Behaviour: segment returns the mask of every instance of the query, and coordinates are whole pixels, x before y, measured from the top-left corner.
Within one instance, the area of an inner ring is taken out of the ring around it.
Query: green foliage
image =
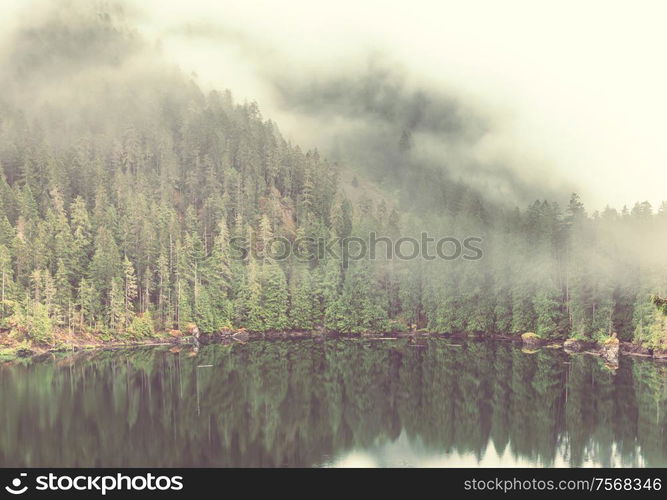
[[[656,321],[656,309],[651,301],[650,296],[644,293],[638,293],[636,301],[633,316],[634,332],[633,341],[642,345],[653,344],[653,326]]]
[[[345,333],[361,333],[369,331],[387,331],[389,327],[387,315],[379,303],[376,290],[367,267],[360,263],[356,263],[349,268],[345,278],[342,293],[331,302],[327,304],[325,315],[325,327],[330,330]]]
[[[512,321],[512,301],[508,289],[502,289],[496,292],[497,300],[494,309],[494,331],[499,334],[506,335],[511,333]]]
[[[642,324],[638,325],[635,335],[634,341],[645,347],[652,349],[657,349],[667,351],[667,316],[660,310],[654,310],[651,315],[647,324]]]
[[[17,339],[26,340],[45,345],[52,345],[55,339],[54,334],[54,325],[48,314],[47,308],[44,304],[36,303],[27,309],[19,308],[14,313],[8,320],[12,333]]]
[[[230,320],[231,314],[231,306],[228,302],[224,300],[216,302],[208,289],[204,288],[199,292],[195,309],[194,321],[202,333],[217,333],[224,329],[229,329],[232,325]]]
[[[306,270],[302,270],[297,277],[293,278],[290,296],[291,300],[289,315],[290,328],[300,330],[312,330],[317,324],[319,320],[318,310],[319,306],[313,287],[312,280],[310,273]]]
[[[153,319],[151,313],[148,311],[142,314],[134,316],[126,332],[127,336],[136,339],[150,338],[150,337],[154,336],[155,332]]]
[[[556,337],[559,333],[559,327],[562,314],[561,309],[561,303],[558,290],[553,287],[541,287],[534,300],[534,308],[536,315],[536,332],[539,337],[543,338]]]
[[[652,294],[651,299],[653,303],[662,314],[667,315],[667,298],[664,298],[657,295],[653,295]]]
[[[520,281],[513,291],[512,298],[512,318],[511,331],[516,334],[520,334],[524,332],[534,330],[535,324],[537,319],[533,305],[534,291],[532,284]]]
[[[262,320],[261,303],[262,291],[260,282],[258,265],[255,260],[251,260],[247,266],[246,271],[243,276],[244,280],[239,292],[235,305],[237,324],[245,326],[248,330],[255,331],[264,331],[264,324]]]
[[[283,271],[277,263],[270,261],[263,265],[261,287],[261,313],[263,329],[268,330],[282,330],[288,327],[287,308],[288,310],[288,293],[286,279]]]

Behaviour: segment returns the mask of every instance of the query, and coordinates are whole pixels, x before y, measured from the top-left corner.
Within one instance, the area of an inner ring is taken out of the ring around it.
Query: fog
[[[285,4],[255,0],[240,2],[188,1],[104,2],[105,9],[121,10],[133,42],[108,40],[101,33],[72,39],[64,54],[46,40],[48,33],[40,27],[37,45],[26,35],[51,15],[63,19],[81,17],[81,2],[11,1],[5,3],[2,49],[4,74],[13,73],[11,91],[32,105],[40,87],[62,100],[74,96],[79,103],[82,89],[94,88],[97,76],[126,79],[138,75],[148,79],[177,64],[204,89],[229,88],[238,100],[257,101],[265,117],[274,119],[288,138],[305,147],[316,147],[338,161],[377,172],[383,164],[395,162],[391,153],[405,130],[411,135],[413,157],[418,164],[445,168],[453,178],[465,181],[492,197],[523,205],[540,196],[565,201],[570,191],[577,190],[588,207],[599,210],[608,203],[619,208],[647,199],[655,208],[664,197],[662,186],[667,185],[667,150],[662,135],[662,121],[667,112],[667,71],[660,62],[667,35],[658,25],[667,10],[662,2],[624,3],[592,2],[560,2],[552,7],[525,1],[493,2],[342,2],[335,3],[296,1]],[[80,78],[77,91],[72,95],[72,77]]]
[[[298,1],[279,6],[269,2],[214,2],[196,1],[181,5],[177,2],[149,2],[144,18],[145,28],[163,39],[170,53],[182,66],[196,71],[202,84],[216,86],[223,82],[242,98],[257,99],[267,115],[276,117],[285,133],[308,146],[326,146],[332,122],[346,123],[348,107],[332,114],[332,100],[324,110],[294,106],[294,95],[300,89],[327,89],[340,80],[364,81],[373,65],[381,64],[415,90],[445,94],[491,122],[469,153],[479,162],[510,168],[516,179],[561,190],[578,189],[588,206],[600,209],[607,203],[620,207],[646,198],[655,206],[665,197],[661,187],[667,184],[667,150],[660,129],[667,110],[667,70],[659,62],[667,37],[659,22],[667,13],[663,2],[642,2],[641,7],[631,2],[560,2],[551,6],[531,1],[483,2],[338,2],[334,6],[319,2]]]

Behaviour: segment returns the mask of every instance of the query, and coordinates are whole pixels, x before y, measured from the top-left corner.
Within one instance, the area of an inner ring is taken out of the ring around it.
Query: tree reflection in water
[[[0,366],[0,466],[35,466],[245,466],[256,467],[339,465],[575,466],[667,466],[667,367],[654,362],[623,357],[617,370],[611,370],[595,357],[545,349],[529,355],[510,343],[468,342],[457,346],[437,338],[418,345],[399,340],[282,341],[203,346],[195,356],[162,348],[109,351]]]

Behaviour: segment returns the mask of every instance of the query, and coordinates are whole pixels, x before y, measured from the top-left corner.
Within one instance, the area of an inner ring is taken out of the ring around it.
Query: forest
[[[124,75],[119,69],[92,81],[78,66],[95,52],[95,64],[116,68],[121,54],[142,46],[141,40],[104,17],[96,20],[100,37],[92,48],[85,43],[67,44],[61,64],[52,65],[41,38],[27,32],[6,66],[5,94],[0,97],[0,269],[2,276],[0,326],[14,341],[57,346],[60,333],[93,335],[103,339],[142,339],[195,324],[203,334],[239,328],[255,332],[298,330],[354,334],[422,329],[432,332],[514,336],[531,331],[542,337],[602,340],[612,335],[654,349],[667,349],[667,263],[663,257],[667,236],[667,201],[654,208],[647,202],[589,213],[577,194],[565,195],[565,203],[542,199],[522,205],[486,197],[484,191],[448,174],[447,164],[436,170],[423,165],[412,151],[411,131],[405,128],[391,144],[392,162],[385,171],[331,160],[316,150],[305,151],[283,137],[276,123],[263,117],[256,103],[235,103],[230,91],[204,92],[195,81],[173,69],[148,67]],[[371,259],[274,259],[261,253],[273,238],[327,240],[354,236],[367,239],[369,232],[395,239],[427,233],[435,237],[480,238],[483,255],[480,260]],[[61,82],[86,82],[84,94],[44,92],[35,72]],[[64,29],[57,23],[48,27],[56,40],[85,42],[90,30]],[[254,251],[243,260],[229,243],[236,237],[251,242]],[[400,193],[398,197],[376,181],[385,176]],[[11,61],[30,61],[31,71]]]

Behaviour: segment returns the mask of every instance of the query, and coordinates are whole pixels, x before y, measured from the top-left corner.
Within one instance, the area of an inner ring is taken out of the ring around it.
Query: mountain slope
[[[3,61],[0,136],[0,268],[2,272],[2,323],[10,342],[57,343],[57,331],[137,338],[195,323],[206,334],[233,327],[261,331],[323,328],[344,333],[425,328],[438,332],[521,334],[532,330],[544,337],[577,337],[601,340],[614,333],[657,349],[667,348],[663,317],[650,301],[651,294],[665,295],[667,274],[662,253],[667,233],[667,213],[642,204],[622,215],[610,210],[589,217],[575,194],[564,211],[555,203],[537,201],[522,211],[489,195],[472,181],[456,180],[432,164],[417,161],[409,133],[400,136],[387,171],[379,164],[362,166],[371,179],[284,140],[274,123],[262,117],[255,103],[236,105],[228,91],[203,94],[196,84],[166,64],[116,12],[91,9],[73,17],[55,14],[17,32]],[[421,246],[415,258],[403,258],[413,252],[380,242],[374,259],[345,242],[350,236],[368,242],[372,234],[395,241],[410,236]],[[280,256],[280,246],[289,243],[300,251]],[[380,186],[372,180],[380,175],[388,180]]]

